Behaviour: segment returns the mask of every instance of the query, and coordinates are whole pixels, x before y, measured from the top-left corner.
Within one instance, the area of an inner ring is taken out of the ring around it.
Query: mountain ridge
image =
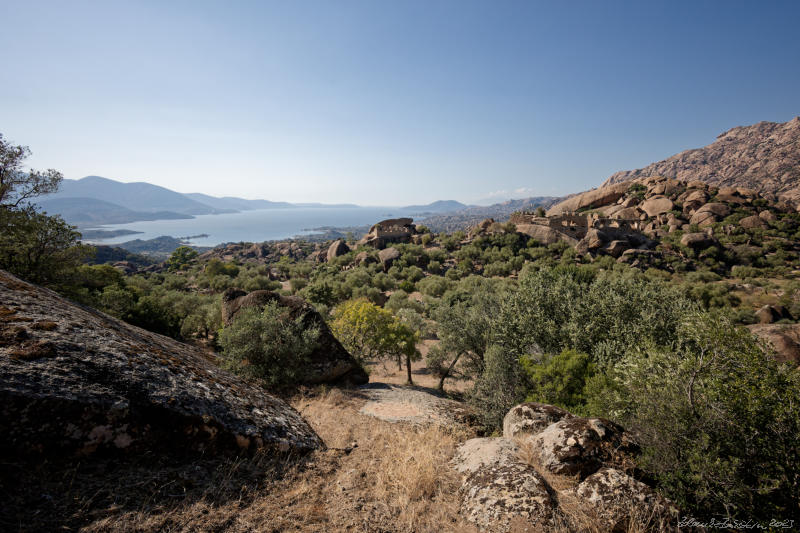
[[[717,186],[752,188],[762,194],[773,194],[796,204],[800,202],[800,115],[784,123],[763,121],[749,126],[738,126],[721,133],[710,145],[683,151],[665,159],[636,170],[619,171],[611,175],[600,187],[635,179],[659,175],[687,182],[696,180]]]

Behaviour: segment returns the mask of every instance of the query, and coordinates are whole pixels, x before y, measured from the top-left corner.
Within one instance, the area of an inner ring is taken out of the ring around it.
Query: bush
[[[601,366],[610,366],[628,351],[636,349],[649,341],[667,345],[675,339],[675,331],[683,314],[693,306],[677,291],[666,284],[605,272],[596,275],[586,267],[570,265],[539,271],[526,270],[520,281],[519,288],[503,304],[496,329],[496,342],[513,351],[519,357],[533,353],[558,353],[566,349],[572,349],[588,354],[592,362]]]
[[[232,324],[221,331],[219,341],[226,366],[237,373],[262,380],[270,387],[284,387],[298,383],[303,379],[309,356],[317,346],[320,331],[318,327],[309,327],[304,324],[304,316],[291,317],[288,310],[279,306],[276,302],[271,302],[261,310],[254,308],[242,310]]]
[[[494,429],[502,427],[503,418],[510,408],[524,399],[527,387],[524,370],[519,360],[513,353],[495,344],[487,350],[484,357],[485,367],[469,396],[468,400],[475,410],[482,424],[488,429]]]
[[[800,391],[797,374],[787,367],[778,365],[749,332],[736,326],[725,316],[699,313],[688,316],[680,327],[679,340],[674,349],[651,347],[643,357],[631,354],[610,374],[611,385],[596,399],[600,413],[615,418],[639,435],[643,450],[640,466],[657,479],[663,491],[686,512],[760,520],[796,516],[800,492]]]
[[[530,391],[526,400],[556,405],[575,413],[581,413],[585,411],[586,399],[584,390],[587,380],[595,374],[595,366],[588,355],[574,350],[564,350],[560,354],[545,356],[542,361],[538,362],[530,358],[523,358],[522,363],[527,373],[530,384]]]

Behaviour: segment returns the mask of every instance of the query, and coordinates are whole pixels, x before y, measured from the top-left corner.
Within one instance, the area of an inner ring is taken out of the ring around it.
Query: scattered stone
[[[630,184],[625,183],[601,187],[574,196],[550,208],[547,212],[548,217],[565,213],[578,211],[582,209],[603,207],[612,204],[625,195],[630,187]]]
[[[749,229],[763,229],[769,226],[767,224],[761,217],[757,215],[746,217],[740,220],[739,224],[742,228]]]
[[[364,251],[357,254],[354,260],[354,264],[357,266],[362,265],[366,266],[366,265],[378,263],[378,261],[376,258]]]
[[[704,249],[714,244],[714,238],[703,232],[698,232],[696,233],[690,233],[684,234],[681,238],[680,243],[685,246],[697,249]]]
[[[654,217],[661,214],[666,213],[672,210],[674,206],[672,201],[670,199],[663,196],[653,196],[642,203],[640,207],[650,217]]]
[[[642,482],[636,480],[620,470],[612,468],[604,468],[589,476],[574,489],[574,494],[581,505],[591,510],[591,516],[601,523],[595,525],[606,531],[623,533],[631,530],[630,520],[632,516],[647,518],[654,531],[679,531],[674,525],[678,517],[678,509]]]
[[[377,223],[371,227],[369,232],[357,243],[360,245],[367,245],[372,246],[378,249],[383,249],[387,244],[394,243],[407,243],[411,241],[411,237],[417,233],[416,228],[413,224],[413,219],[409,218],[399,218],[397,219],[388,219]]]
[[[766,222],[772,222],[777,220],[777,216],[773,213],[772,212],[767,210],[764,210],[759,213],[759,217]]]

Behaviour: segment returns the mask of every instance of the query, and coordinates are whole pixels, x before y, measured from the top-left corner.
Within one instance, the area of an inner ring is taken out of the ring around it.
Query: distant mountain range
[[[57,193],[42,196],[37,203],[40,209],[50,214],[59,214],[69,223],[84,228],[110,224],[118,224],[142,221],[192,218],[196,215],[219,214],[261,209],[326,208],[359,207],[353,204],[288,203],[227,197],[220,198],[200,193],[179,193],[163,187],[143,182],[126,183],[97,176],[88,176],[78,180],[64,179]]]
[[[471,207],[454,200],[440,200],[429,204],[423,205],[413,205],[401,208],[405,211],[421,214],[429,214],[451,212],[461,210]]]
[[[110,224],[120,224],[141,221],[183,219],[192,218],[196,215],[219,214],[262,209],[329,208],[359,208],[354,204],[293,203],[259,199],[253,200],[234,197],[216,197],[200,193],[179,193],[163,187],[143,182],[126,183],[98,176],[88,176],[78,180],[64,179],[57,193],[42,196],[37,203],[41,210],[53,215],[58,213],[69,223],[85,229]],[[425,205],[413,205],[398,209],[403,212],[419,216],[451,212],[467,208],[465,204],[452,200],[442,200]]]

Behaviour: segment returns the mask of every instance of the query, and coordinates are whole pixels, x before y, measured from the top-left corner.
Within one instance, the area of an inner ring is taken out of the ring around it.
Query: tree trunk
[[[407,354],[406,356],[407,380],[407,384],[412,385],[413,385],[411,369],[411,356]]]
[[[457,355],[448,367],[447,371],[441,375],[439,383],[437,389],[443,391],[444,384],[445,380],[450,374],[463,352]]]

